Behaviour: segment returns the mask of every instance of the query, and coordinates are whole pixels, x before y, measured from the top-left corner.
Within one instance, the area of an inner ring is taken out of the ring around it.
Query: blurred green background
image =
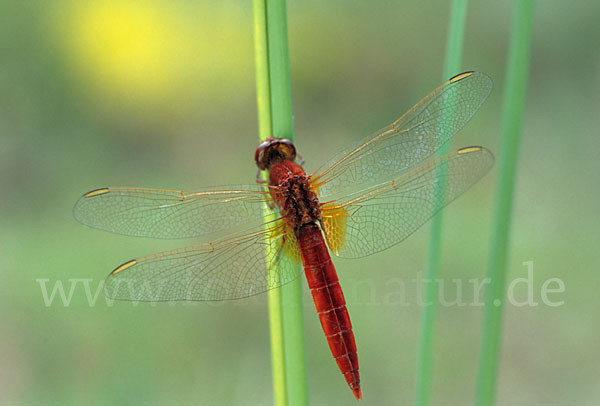
[[[256,170],[252,159],[257,137],[251,2],[237,1],[15,1],[0,1],[0,240],[2,281],[0,285],[0,404],[272,404],[270,358],[266,295],[225,303],[132,304],[106,301],[98,289],[109,270],[132,257],[195,243],[191,241],[157,241],[122,237],[85,228],[72,219],[71,208],[81,193],[101,186],[133,186],[191,190],[205,186],[254,182]],[[536,11],[531,67],[518,174],[508,281],[528,276],[525,261],[533,261],[533,297],[539,306],[506,306],[497,399],[499,405],[590,405],[600,403],[598,243],[600,85],[599,2],[539,2]],[[391,122],[441,82],[449,6],[447,1],[359,2],[288,2],[288,12],[296,144],[311,171],[339,150]],[[428,232],[427,225],[404,243],[379,255],[359,260],[334,259],[355,328],[365,405],[410,404],[413,400],[420,307],[415,281],[424,271]],[[457,299],[455,283],[462,286],[463,305],[441,306],[437,314],[433,404],[460,405],[473,403],[482,307],[475,304],[471,280],[485,277],[495,177],[493,172],[446,210],[442,276],[446,301]],[[497,153],[502,94],[512,2],[472,1],[467,20],[463,68],[484,71],[495,80],[495,92],[474,119],[454,140],[454,146],[484,145]],[[332,358],[309,294],[305,288],[305,320],[310,404],[355,403]],[[549,278],[561,278],[566,291],[549,296],[562,305],[552,308],[541,303],[540,288]],[[67,299],[43,297],[62,285]],[[514,291],[520,301],[527,299],[527,288],[523,282]]]

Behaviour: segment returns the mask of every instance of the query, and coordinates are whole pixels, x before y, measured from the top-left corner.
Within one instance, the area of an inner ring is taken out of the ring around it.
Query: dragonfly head
[[[268,170],[274,163],[287,160],[294,161],[296,157],[296,149],[292,142],[288,139],[282,139],[271,137],[267,137],[257,148],[255,154],[255,162],[260,170]]]

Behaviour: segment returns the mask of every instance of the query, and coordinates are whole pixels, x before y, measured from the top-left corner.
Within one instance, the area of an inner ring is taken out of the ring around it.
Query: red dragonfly
[[[181,191],[135,188],[99,188],[84,194],[74,206],[74,218],[88,226],[125,235],[160,238],[189,238],[225,231],[230,235],[211,242],[154,254],[127,261],[112,271],[105,282],[105,294],[110,298],[136,301],[219,300],[244,298],[279,287],[297,278],[300,273],[297,263],[302,263],[321,324],[334,357],[356,399],[362,398],[355,340],[345,301],[329,251],[340,257],[359,258],[384,250],[404,240],[437,212],[479,180],[493,165],[493,155],[483,147],[466,147],[426,162],[433,154],[469,121],[491,92],[492,82],[487,75],[476,72],[464,72],[445,82],[392,124],[338,155],[310,176],[298,165],[296,149],[290,140],[269,137],[256,148],[255,160],[259,169],[268,171],[268,178],[260,184],[236,186],[222,186],[191,193]],[[266,207],[277,207],[278,218],[265,222]]]

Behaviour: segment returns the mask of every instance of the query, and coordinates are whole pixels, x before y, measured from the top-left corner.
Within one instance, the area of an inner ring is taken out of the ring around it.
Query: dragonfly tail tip
[[[357,400],[363,399],[362,398],[362,391],[359,384],[354,386],[351,387],[351,388],[356,399]]]

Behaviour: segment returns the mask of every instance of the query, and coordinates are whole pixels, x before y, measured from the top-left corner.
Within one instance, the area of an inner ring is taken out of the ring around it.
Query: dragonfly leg
[[[299,166],[303,166],[305,162],[305,160],[301,154],[297,152],[296,155],[296,156],[299,160],[298,164]]]
[[[262,178],[261,176],[261,172],[260,168],[257,172],[256,178],[256,182],[260,184],[268,184],[268,180]]]
[[[276,261],[279,261],[282,253],[283,252],[283,248],[286,242],[286,236],[284,233],[282,236],[282,243],[279,245],[277,254],[276,255]]]

